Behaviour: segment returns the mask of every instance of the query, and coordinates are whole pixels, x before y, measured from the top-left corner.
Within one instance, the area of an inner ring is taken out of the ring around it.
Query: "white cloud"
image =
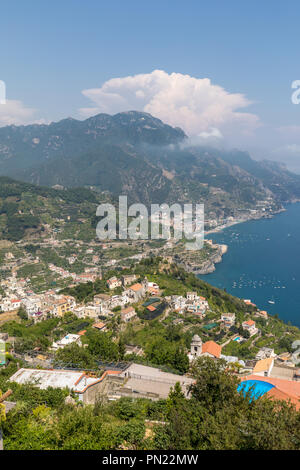
[[[19,125],[28,124],[34,122],[33,118],[36,111],[35,109],[26,107],[21,101],[15,100],[6,100],[5,104],[0,104],[0,127],[14,124],[15,125]]]
[[[222,135],[227,138],[237,133],[249,135],[260,125],[258,117],[254,114],[239,111],[252,103],[243,94],[235,93],[230,93],[220,86],[212,84],[209,78],[197,78],[177,73],[169,74],[161,70],[155,70],[151,73],[111,79],[107,81],[99,88],[82,90],[83,95],[92,101],[92,108],[84,108],[80,110],[81,115],[87,117],[101,112],[113,114],[123,111],[138,110],[147,112],[173,126],[181,127],[188,135],[210,134],[213,128],[216,137]]]

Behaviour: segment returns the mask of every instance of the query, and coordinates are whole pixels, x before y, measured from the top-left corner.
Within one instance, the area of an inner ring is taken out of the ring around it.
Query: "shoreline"
[[[205,265],[198,268],[192,271],[196,275],[203,275],[210,274],[216,270],[215,264],[222,262],[222,258],[225,253],[229,250],[229,246],[224,244],[215,244],[210,240],[204,240],[213,246],[218,247],[218,253],[211,258]],[[237,218],[225,224],[217,226],[216,227],[205,232],[204,237],[208,234],[218,233],[232,226],[251,221],[253,220],[270,219],[279,214],[286,211],[287,209],[284,205],[282,208],[266,215],[262,214],[259,216],[237,219]],[[292,204],[300,202],[300,200],[294,200],[287,203],[288,204]]]

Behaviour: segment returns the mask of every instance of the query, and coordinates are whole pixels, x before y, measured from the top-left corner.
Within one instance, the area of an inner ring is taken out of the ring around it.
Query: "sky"
[[[295,93],[295,102],[300,101],[300,81],[293,90],[292,83],[300,79],[300,59],[299,34],[300,2],[296,0],[274,1],[196,0],[137,0],[59,0],[1,0],[0,55],[0,101],[6,84],[6,104],[0,104],[0,126],[14,124],[47,123],[69,117],[83,119],[101,112],[112,114],[133,109],[149,112],[169,124],[181,127],[194,141],[223,148],[238,148],[249,151],[254,158],[266,158],[285,162],[289,168],[300,173],[300,104],[293,104],[291,94]]]

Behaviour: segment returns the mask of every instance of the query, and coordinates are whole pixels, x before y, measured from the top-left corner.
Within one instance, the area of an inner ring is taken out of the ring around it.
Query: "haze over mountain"
[[[217,216],[235,215],[238,209],[255,207],[258,201],[270,199],[277,209],[283,203],[300,198],[300,176],[288,171],[283,165],[273,162],[252,160],[248,153],[236,150],[230,151],[223,151],[207,147],[191,146],[188,138],[181,129],[172,127],[144,112],[129,111],[114,115],[100,114],[82,121],[69,118],[49,125],[9,126],[0,129],[0,174],[39,185],[53,186],[58,184],[67,187],[91,186],[100,191],[108,191],[115,195],[127,194],[130,202],[158,203],[167,202],[206,202],[206,211]]]

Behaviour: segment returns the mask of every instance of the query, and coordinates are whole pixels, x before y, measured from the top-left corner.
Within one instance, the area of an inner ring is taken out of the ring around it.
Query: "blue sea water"
[[[211,239],[216,243],[225,243],[228,247],[228,251],[223,257],[222,262],[216,265],[216,269],[214,273],[198,276],[203,280],[219,288],[224,288],[231,294],[244,299],[250,299],[260,308],[271,314],[278,314],[280,318],[300,327],[300,203],[288,205],[285,212],[280,213],[269,219],[254,220],[232,226],[220,232],[207,235],[206,239]]]

